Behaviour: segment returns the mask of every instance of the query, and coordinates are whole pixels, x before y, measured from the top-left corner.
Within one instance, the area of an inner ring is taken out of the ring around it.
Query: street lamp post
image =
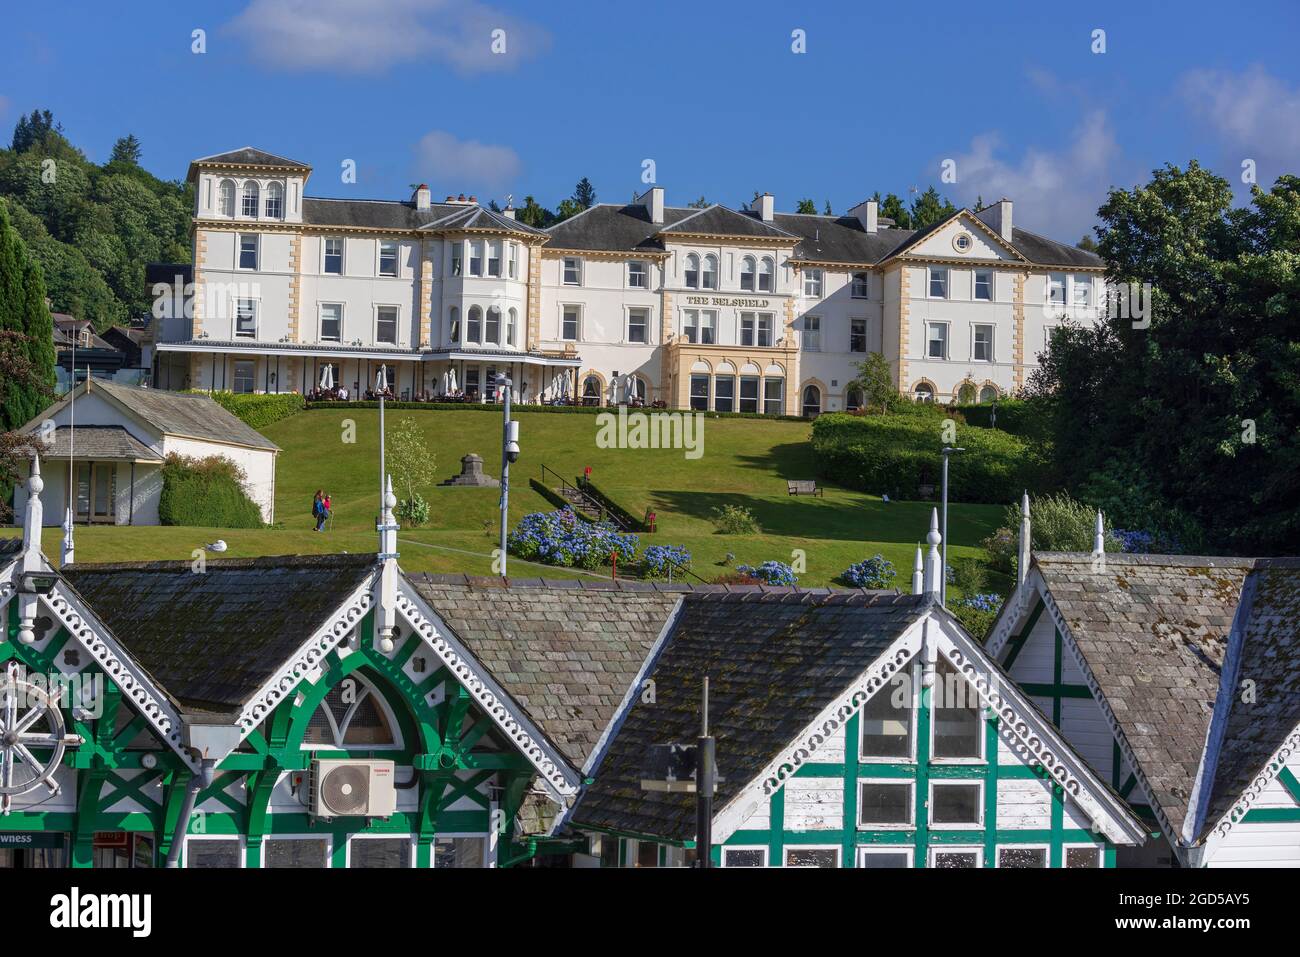
[[[510,419],[510,409],[512,382],[506,375],[500,373],[495,382],[501,390],[503,399],[503,433],[502,444],[499,554],[502,579],[507,578],[507,544],[508,522],[509,467],[518,457],[519,452],[518,439],[518,424]]]
[[[947,531],[949,458],[952,453],[964,452],[965,448],[944,446],[942,450],[941,535],[941,561],[942,567],[940,571],[940,604],[946,606],[947,572],[948,566],[947,560],[948,536]]]

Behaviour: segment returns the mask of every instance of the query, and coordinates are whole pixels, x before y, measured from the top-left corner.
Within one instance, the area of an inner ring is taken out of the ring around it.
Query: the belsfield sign
[[[764,299],[718,296],[687,296],[684,303],[689,306],[720,306],[744,308],[766,309],[770,307],[770,299]]]

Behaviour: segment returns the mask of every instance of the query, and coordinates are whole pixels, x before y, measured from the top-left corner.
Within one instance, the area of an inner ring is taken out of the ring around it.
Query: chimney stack
[[[637,202],[644,206],[652,224],[662,224],[664,220],[664,189],[659,186],[653,186],[637,198]]]
[[[511,220],[515,220],[516,216],[516,209],[511,205],[507,205],[507,207],[502,210],[502,215]]]
[[[765,192],[759,199],[759,209],[762,221],[770,223],[773,219],[774,213],[774,196],[769,192]]]
[[[414,192],[413,199],[417,210],[429,210],[431,203],[431,196],[429,187],[425,184],[419,184]]]
[[[878,219],[879,211],[877,202],[873,199],[861,203],[849,210],[848,215],[856,217],[868,234],[876,234],[879,228]]]
[[[977,217],[988,226],[999,234],[1004,241],[1011,242],[1013,233],[1013,202],[1005,197],[995,203],[976,213]]]

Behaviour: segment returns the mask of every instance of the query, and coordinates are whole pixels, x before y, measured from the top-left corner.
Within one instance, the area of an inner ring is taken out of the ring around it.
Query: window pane
[[[912,821],[911,804],[912,785],[908,783],[878,783],[868,782],[861,784],[860,793],[859,821],[862,825],[883,824],[907,824]]]
[[[325,255],[324,272],[331,274],[342,274],[342,265],[343,243],[342,239],[325,239]]]
[[[823,848],[789,848],[786,852],[785,865],[789,867],[838,868],[839,851],[835,849]]]
[[[933,787],[931,803],[931,816],[934,824],[978,824],[980,819],[980,803],[981,787],[977,784],[936,784]]]
[[[434,867],[439,868],[484,868],[484,839],[479,837],[457,837],[455,838],[440,838],[435,841],[434,856]]]
[[[266,840],[264,866],[270,868],[323,868],[328,866],[327,855],[327,841],[320,839],[273,839]]]
[[[806,316],[804,320],[804,333],[802,341],[804,350],[811,352],[820,351],[820,318],[815,316]]]
[[[690,408],[698,411],[707,411],[708,407],[710,378],[707,374],[691,375],[690,386]]]
[[[566,340],[576,340],[578,337],[578,330],[579,312],[576,307],[566,307],[563,312],[562,334],[562,338]]]
[[[869,294],[869,274],[864,272],[853,273],[851,293],[851,298],[867,298]]]
[[[648,310],[642,309],[629,309],[628,341],[635,343],[646,343],[648,327]]]
[[[742,376],[740,380],[740,397],[739,412],[758,413],[759,380],[758,376]]]
[[[499,277],[501,274],[501,247],[499,242],[495,241],[490,241],[487,246],[488,256],[488,275],[492,277]]]
[[[1075,847],[1066,849],[1065,867],[1070,868],[1099,868],[1101,864],[1101,849],[1094,847]]]
[[[757,317],[758,321],[757,345],[761,347],[768,347],[772,346],[772,328],[773,320],[771,314],[761,314]]]
[[[240,846],[239,840],[199,840],[189,839],[186,845],[186,867],[194,869],[205,868],[239,868]]]
[[[947,350],[947,325],[939,323],[933,323],[929,325],[927,357],[941,359],[946,358]]]
[[[470,276],[482,276],[483,254],[483,246],[481,242],[469,242]]]
[[[981,756],[982,725],[977,694],[945,659],[941,658],[936,668],[937,682],[933,690],[934,738],[933,753],[935,758],[977,758]]]
[[[659,848],[657,844],[640,840],[637,845],[637,861],[636,866],[639,868],[651,868],[658,867],[659,863]]]
[[[715,411],[722,412],[729,412],[734,411],[734,400],[735,376],[719,375],[715,377],[714,386],[715,393],[714,406]]]
[[[912,696],[911,683],[907,675],[901,675],[877,693],[863,706],[860,721],[862,732],[862,757],[907,757],[911,755]]]
[[[1045,868],[1047,864],[1047,852],[1045,848],[1004,848],[999,850],[998,866],[1002,868]]]
[[[715,338],[716,312],[708,311],[700,312],[700,326],[699,333],[700,337],[699,342],[702,344],[714,344]]]
[[[946,298],[947,280],[947,271],[943,269],[935,269],[931,268],[929,274],[929,294],[931,297]]]
[[[257,235],[240,235],[239,264],[240,269],[257,269],[258,239]]]
[[[580,270],[578,258],[567,258],[564,260],[563,273],[563,284],[574,285],[580,284]]]
[[[862,853],[859,867],[870,869],[907,868],[910,862],[910,854],[906,852],[878,852],[873,851]]]
[[[602,868],[617,868],[619,864],[619,855],[621,839],[612,835],[604,835],[600,838],[601,842],[600,859]]]
[[[382,306],[377,308],[377,323],[376,338],[379,343],[397,345],[397,306]]]
[[[350,841],[349,850],[349,868],[405,868],[410,866],[410,845],[408,839],[372,838],[356,838]]]
[[[723,849],[724,867],[763,867],[765,863],[765,852],[760,849]]]
[[[866,352],[866,331],[867,321],[864,319],[854,319],[850,321],[850,351],[863,353]]]
[[[784,379],[769,377],[764,379],[764,406],[763,413],[771,415],[779,415],[784,413]]]
[[[380,266],[379,270],[381,276],[393,277],[397,276],[398,251],[396,242],[384,242],[380,243]]]
[[[341,341],[341,326],[342,304],[322,304],[321,309],[321,339],[327,341]]]
[[[933,857],[933,867],[941,869],[972,869],[977,867],[978,855],[976,851],[944,851],[935,853]]]
[[[974,294],[976,299],[981,300],[992,300],[992,273],[989,271],[981,270],[975,272],[975,279]]]
[[[759,291],[770,292],[773,290],[773,264],[770,259],[764,258],[759,262]]]

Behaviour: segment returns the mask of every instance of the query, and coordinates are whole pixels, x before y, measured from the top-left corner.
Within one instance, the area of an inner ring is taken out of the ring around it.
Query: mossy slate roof
[[[197,574],[186,561],[75,565],[61,573],[127,651],[185,713],[235,714],[287,658],[316,631],[375,567],[374,554],[351,555],[278,556],[244,559],[208,559],[205,571]]]
[[[1033,559],[1152,791],[1150,796],[1177,832],[1181,830],[1200,763],[1217,694],[1228,638],[1241,591],[1254,560],[1184,556],[1107,555],[1104,571],[1093,572],[1091,555],[1071,553],[1037,553]]]
[[[703,675],[710,677],[710,728],[715,737],[719,782],[714,809],[720,809],[763,771],[769,762],[860,676],[928,607],[921,596],[874,593],[790,593],[727,594],[692,593],[686,596],[679,616],[648,676],[654,681],[654,701],[637,696],[594,774],[595,782],[580,799],[571,817],[572,824],[649,835],[675,841],[694,839],[696,798],[692,794],[643,791],[640,784],[652,745],[695,742],[700,730],[700,703]]]

